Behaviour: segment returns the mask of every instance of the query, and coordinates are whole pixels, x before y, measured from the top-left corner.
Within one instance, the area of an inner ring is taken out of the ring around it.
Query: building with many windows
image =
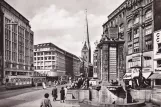
[[[119,33],[118,35],[119,39],[121,39],[125,41],[124,48],[124,57],[123,57],[125,69],[123,69],[126,74],[124,79],[131,79],[132,77],[132,73],[137,73],[134,75],[139,75],[139,70],[141,70],[144,77],[147,79],[151,73],[152,72],[154,71],[153,62],[154,57],[153,52],[154,47],[153,46],[153,32],[157,30],[161,29],[161,25],[158,23],[161,23],[161,22],[160,18],[161,14],[159,11],[161,3],[161,1],[159,0],[125,0],[123,3],[108,16],[108,20],[107,22],[103,24],[103,33],[105,36],[108,32],[109,28],[113,27],[117,27],[119,29]]]
[[[51,43],[42,43],[44,44],[39,44],[34,46],[34,64],[35,70],[44,76],[53,77],[58,77],[67,75],[68,76],[72,77],[80,73],[80,61],[78,57],[62,49]]]
[[[33,38],[34,40],[33,34],[34,34],[32,30],[28,20],[17,11],[11,6],[6,2],[3,0],[1,0],[0,3],[0,82],[2,82],[5,77],[9,75],[32,75],[33,67]]]

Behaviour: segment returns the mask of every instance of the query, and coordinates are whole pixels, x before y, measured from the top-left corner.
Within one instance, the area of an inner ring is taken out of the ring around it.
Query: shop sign
[[[153,44],[155,48],[154,49],[154,59],[157,59],[159,57],[158,54],[161,42],[161,30],[157,31],[154,33],[154,44]]]
[[[155,69],[155,72],[161,72],[161,69]]]

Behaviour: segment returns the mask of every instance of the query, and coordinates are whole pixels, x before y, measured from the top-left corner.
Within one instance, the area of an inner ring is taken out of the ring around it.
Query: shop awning
[[[159,73],[155,73],[153,74],[148,78],[151,79],[161,79],[161,74]]]
[[[126,73],[123,77],[123,79],[132,79],[132,73]]]
[[[145,79],[148,79],[152,72],[143,72],[142,74]]]

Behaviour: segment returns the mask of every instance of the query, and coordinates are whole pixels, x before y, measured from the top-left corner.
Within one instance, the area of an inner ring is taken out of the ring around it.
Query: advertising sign
[[[154,48],[155,46],[154,51],[154,59],[157,59],[161,56],[158,54],[161,54],[161,30],[157,31],[154,33]],[[158,57],[158,55],[159,55],[159,56]]]
[[[109,29],[108,27],[109,37],[113,39],[119,38],[118,37],[118,29],[119,31],[118,27],[110,27]]]

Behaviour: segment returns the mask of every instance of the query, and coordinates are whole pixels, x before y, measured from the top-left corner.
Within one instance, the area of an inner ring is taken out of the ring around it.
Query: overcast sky
[[[85,9],[89,10],[88,11],[88,15],[89,31],[91,45],[92,49],[92,54],[95,47],[94,43],[97,39],[99,41],[101,37],[102,31],[103,33],[102,24],[107,21],[107,16],[123,2],[125,0],[4,0],[6,1],[13,7],[29,20],[33,31],[34,31],[34,44],[44,43],[51,42],[61,48],[65,50],[78,56],[82,55],[81,54],[82,43],[84,40],[86,35],[85,16]]]

